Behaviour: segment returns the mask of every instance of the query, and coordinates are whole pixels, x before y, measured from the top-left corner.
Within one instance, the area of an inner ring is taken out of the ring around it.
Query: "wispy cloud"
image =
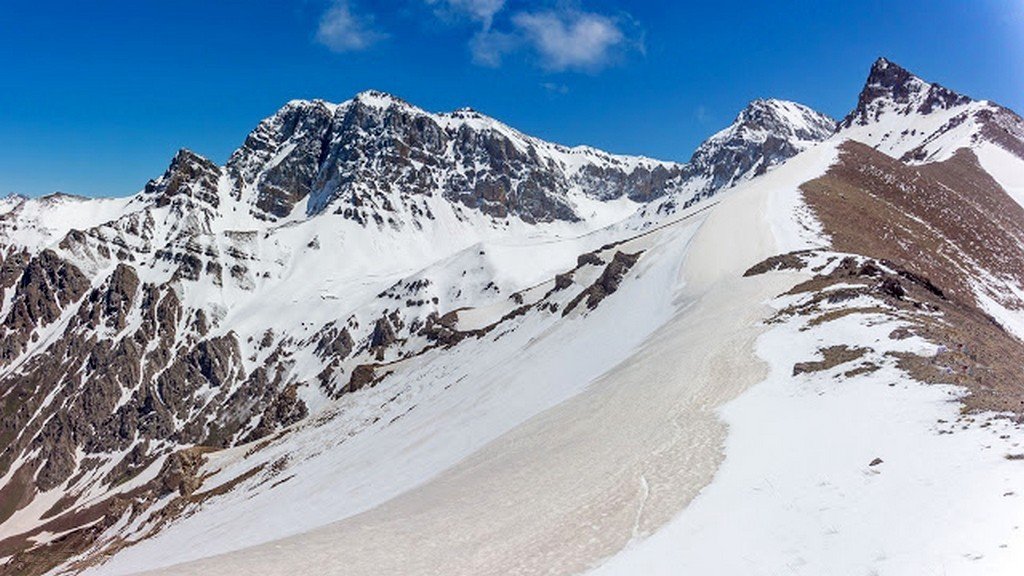
[[[548,92],[552,94],[563,95],[568,94],[570,91],[569,87],[563,84],[556,83],[552,82],[545,82],[540,85]]]
[[[504,57],[518,49],[521,44],[521,39],[515,34],[490,30],[482,30],[474,35],[470,42],[470,50],[474,63],[481,66],[494,67],[499,67]]]
[[[610,63],[614,49],[624,43],[625,35],[613,19],[599,14],[576,11],[560,12],[549,11],[533,13],[518,13],[513,18],[513,23],[528,43],[540,56],[544,67],[553,71],[576,70],[596,71]]]
[[[699,124],[704,125],[708,124],[712,120],[711,115],[708,109],[704,104],[699,104],[694,111],[694,117]]]
[[[331,50],[337,52],[345,52],[363,50],[388,36],[384,33],[374,29],[372,16],[366,15],[361,16],[354,13],[350,4],[347,0],[336,0],[322,16],[320,20],[316,35],[316,40]]]
[[[518,11],[495,22],[496,18],[507,12],[504,0],[426,0],[431,3],[444,2],[446,7],[461,6],[464,12],[474,14],[476,20],[482,22],[482,28],[471,38],[469,46],[475,64],[497,68],[508,55],[519,52],[532,54],[540,66],[552,72],[575,71],[596,72],[615,62],[631,50],[643,53],[642,29],[627,15],[612,17],[571,7],[534,11]]]
[[[505,4],[505,0],[426,0],[427,4],[438,6],[443,8],[450,12],[466,15],[472,19],[481,22],[484,30],[489,30],[493,22],[494,16],[504,8]]]
[[[508,0],[418,0],[419,5],[433,11],[439,19],[472,23],[476,30],[469,41],[469,50],[476,65],[498,68],[508,56],[515,54],[527,57],[540,67],[551,72],[596,72],[618,61],[631,52],[643,52],[642,30],[630,16],[624,13],[614,16],[584,10],[577,1],[569,0],[547,3],[545,8],[513,8]],[[373,15],[357,9],[354,0],[335,0],[321,17],[316,35],[316,41],[337,53],[362,50],[389,36],[376,27]]]

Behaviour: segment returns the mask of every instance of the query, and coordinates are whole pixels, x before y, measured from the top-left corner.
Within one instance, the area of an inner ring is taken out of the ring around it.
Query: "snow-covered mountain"
[[[0,467],[12,503],[3,517],[3,533],[17,549],[55,523],[93,523],[111,501],[132,501],[129,517],[153,513],[149,507],[180,488],[191,447],[226,448],[256,441],[329,409],[338,397],[375,383],[391,371],[390,364],[486,335],[528,303],[524,294],[576,265],[582,278],[604,269],[584,306],[594,307],[635,260],[631,255],[576,258],[614,239],[606,228],[653,198],[710,193],[735,181],[714,181],[708,164],[697,166],[610,154],[588,147],[567,148],[530,137],[470,109],[433,115],[385,93],[365,92],[346,102],[293,101],[259,124],[223,168],[189,150],[178,151],[166,171],[133,197],[95,200],[58,194],[37,199],[9,196],[0,214],[2,347],[0,351],[0,386],[6,399]],[[766,138],[738,131],[728,145],[767,165],[801,145],[763,147]],[[557,293],[571,284],[570,273],[557,282]],[[806,134],[797,125],[785,134]]]
[[[232,194],[250,207],[256,217],[287,218],[299,203],[305,216],[332,210],[358,222],[397,223],[402,215],[411,217],[431,214],[425,199],[435,195],[500,219],[511,214],[529,222],[572,221],[580,220],[576,198],[612,199],[625,196],[637,200],[665,194],[667,182],[679,174],[679,165],[634,157],[615,156],[584,147],[570,148],[551,144],[525,135],[470,108],[444,114],[431,114],[390,95],[370,90],[338,105],[317,101],[294,101],[260,124],[228,162],[226,169],[233,179]],[[597,190],[582,176],[594,170],[616,174],[620,183]]]
[[[1024,122],[1013,112],[992,102],[974,100],[935,83],[929,83],[881,57],[873,65],[866,83],[859,97],[857,107],[839,123],[840,131],[848,138],[860,141],[906,162],[919,164],[944,160],[963,147],[976,148],[994,144],[1020,158],[1024,158]]]
[[[835,131],[836,125],[834,120],[805,106],[792,102],[777,100],[755,100],[742,111],[733,123],[704,142],[695,152],[690,162],[694,171],[711,177],[705,189],[711,192],[764,173],[770,168],[828,138]]]
[[[771,573],[801,565],[807,573],[903,572],[940,565],[952,573],[998,573],[1019,564],[1018,508],[1006,504],[1024,473],[1016,462],[1024,402],[1015,373],[1024,356],[1024,122],[1005,107],[961,96],[880,59],[872,68],[856,108],[840,123],[792,101],[756,100],[682,164],[563,146],[531,137],[470,109],[433,114],[383,92],[363,92],[343,104],[294,100],[258,125],[223,167],[185,149],[136,196],[96,200],[61,195],[0,200],[0,574],[127,573],[162,568],[168,573],[354,574],[673,573],[682,565],[697,573]],[[725,554],[719,543],[732,538],[754,556]],[[749,519],[740,530],[715,520],[731,515]],[[972,513],[949,519],[935,502]],[[835,555],[836,533],[848,553]]]

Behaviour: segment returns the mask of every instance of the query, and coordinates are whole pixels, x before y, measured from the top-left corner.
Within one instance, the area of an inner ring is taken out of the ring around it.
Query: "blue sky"
[[[628,2],[624,0],[338,0],[278,2],[254,0],[5,1],[0,13],[0,191],[37,195],[57,190],[88,195],[132,194],[161,173],[177,148],[188,147],[222,164],[258,121],[292,98],[321,98],[339,102],[368,87],[392,92],[428,110],[441,111],[469,105],[536,136],[567,144],[589,144],[612,151],[685,161],[699,141],[728,123],[749,100],[759,97],[791,98],[839,118],[852,107],[871,62],[882,54],[928,79],[1024,112],[1024,0],[838,1]]]

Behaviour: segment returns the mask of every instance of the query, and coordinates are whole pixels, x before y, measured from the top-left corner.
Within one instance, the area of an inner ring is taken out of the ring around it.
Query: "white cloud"
[[[711,121],[711,117],[710,113],[708,109],[705,105],[701,104],[694,110],[694,116],[698,123],[702,125],[706,125]]]
[[[517,50],[522,40],[514,34],[506,33],[490,30],[483,30],[474,35],[470,43],[470,49],[474,64],[490,67],[497,67],[501,65],[504,56]]]
[[[365,49],[374,43],[388,36],[372,28],[372,18],[358,16],[352,12],[350,4],[347,0],[337,0],[321,17],[316,35],[316,40],[331,50],[337,52],[356,51]]]
[[[569,12],[548,12],[518,13],[512,19],[515,26],[527,43],[541,56],[543,65],[551,71],[578,70],[596,71],[610,63],[616,48],[625,43],[625,35],[613,19],[599,14],[575,11]]]
[[[468,15],[469,17],[482,23],[485,31],[490,28],[495,15],[502,10],[505,4],[505,0],[426,0],[428,4],[434,5],[439,4],[452,11]]]
[[[541,87],[550,93],[554,94],[563,95],[567,94],[571,91],[566,85],[557,83],[549,82],[541,83]]]

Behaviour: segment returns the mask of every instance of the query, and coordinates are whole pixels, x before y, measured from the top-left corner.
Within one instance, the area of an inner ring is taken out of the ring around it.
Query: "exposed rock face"
[[[220,447],[261,437],[304,417],[308,410],[294,388],[283,381],[280,371],[272,378],[263,370],[247,375],[242,371],[238,340],[232,333],[207,338],[203,311],[185,314],[173,288],[142,283],[134,267],[121,263],[94,289],[79,269],[47,249],[25,263],[17,280],[11,306],[3,322],[5,363],[18,358],[20,369],[0,372],[0,403],[5,418],[0,419],[0,475],[7,473],[18,461],[28,494],[64,486],[73,494],[98,483],[114,485],[142,471],[149,462],[178,446],[209,445]],[[45,349],[34,352],[27,346],[35,329],[47,327],[58,332]],[[102,480],[90,479],[88,472],[116,452],[128,452]],[[7,258],[9,276],[17,258]],[[62,506],[71,507],[76,498],[70,498]]]
[[[746,174],[757,174],[832,133],[833,121],[802,106],[782,101],[755,101],[737,120],[736,125],[700,150],[690,165],[611,155],[585,147],[569,148],[544,142],[522,134],[469,108],[444,114],[431,114],[388,94],[370,91],[338,106],[320,101],[294,101],[260,124],[228,162],[227,171],[234,180],[234,194],[243,201],[249,194],[257,215],[276,219],[288,215],[304,199],[309,216],[330,209],[362,224],[402,225],[402,213],[418,219],[435,218],[424,199],[436,195],[496,218],[516,217],[528,222],[569,221],[580,219],[572,199],[574,193],[605,201],[625,196],[641,203],[688,187],[688,183],[700,179],[700,192],[706,196]],[[728,167],[716,166],[728,158]]]
[[[45,250],[30,260],[20,272],[20,277],[14,285],[14,294],[10,310],[0,326],[3,336],[0,346],[0,365],[9,362],[23,352],[33,332],[56,321],[67,306],[78,300],[89,286],[89,281],[76,267],[62,260],[53,251]],[[13,265],[5,268],[9,278],[15,274],[17,259],[13,258],[8,261]]]
[[[172,199],[180,195],[190,197],[216,208],[220,201],[217,188],[221,169],[208,159],[202,157],[187,149],[181,149],[175,156],[166,172],[159,179],[148,181],[144,192],[153,196],[157,208],[171,203]]]
[[[545,148],[551,146],[529,138],[469,109],[442,115],[429,114],[391,95],[368,91],[341,105],[301,101],[293,102],[259,125],[228,163],[228,172],[236,178],[236,195],[243,196],[248,185],[255,195],[254,206],[271,217],[282,217],[291,212],[297,202],[308,197],[307,214],[315,214],[336,203],[336,211],[360,223],[394,221],[394,212],[399,202],[415,214],[431,219],[430,209],[416,198],[437,194],[498,218],[516,216],[528,221],[573,220],[578,218],[566,196],[573,182],[565,166]],[[621,181],[614,191],[601,190],[600,195],[641,197],[652,192],[642,189],[644,177],[608,167]],[[664,182],[655,193],[665,193]]]
[[[357,97],[335,120],[330,150],[316,186],[317,192],[310,205],[310,211],[318,211],[337,200],[342,202],[338,209],[357,221],[384,221],[396,202],[403,202],[412,210],[415,205],[430,219],[429,209],[415,198],[438,193],[449,199],[496,217],[518,216],[527,221],[574,220],[576,216],[565,197],[568,185],[564,177],[549,158],[542,158],[532,144],[515,143],[500,130],[476,127],[460,120],[483,119],[466,111],[443,118],[427,115],[392,97],[372,93]]]
[[[628,254],[618,250],[596,281],[590,286],[581,292],[567,304],[562,313],[563,316],[567,315],[585,299],[588,310],[596,308],[604,298],[617,291],[626,273],[633,267],[640,257],[641,253]]]
[[[172,238],[184,241],[199,234],[210,234],[212,221],[217,217],[222,201],[219,189],[222,169],[211,161],[187,149],[182,149],[175,155],[165,173],[159,178],[148,182],[141,196],[149,201],[153,209],[166,208],[168,213],[163,222],[171,231]],[[154,223],[136,221],[123,221],[105,226],[120,224],[122,233],[127,233],[139,240],[160,240],[151,236]],[[91,234],[99,234],[100,230],[92,230]],[[146,211],[146,215],[152,216],[152,212]]]
[[[699,192],[704,196],[709,196],[717,190],[731,185],[743,178],[759,175],[810,146],[831,136],[836,126],[834,120],[807,107],[796,103],[777,100],[754,100],[742,111],[731,126],[708,139],[696,151],[690,161],[690,174],[694,177],[704,176],[708,179]]]
[[[929,114],[936,110],[944,110],[969,103],[972,100],[938,84],[926,82],[899,66],[883,58],[879,58],[872,66],[866,83],[859,96],[857,107],[840,122],[840,128],[848,128],[855,124],[864,125],[878,120],[883,113],[889,111],[906,116],[912,114]]]
[[[333,118],[333,108],[322,101],[293,101],[272,116],[261,122],[229,160],[226,171],[234,178],[234,195],[240,198],[243,188],[249,186],[254,189],[256,209],[275,217],[283,217],[290,213],[296,203],[308,195],[325,156]]]
[[[387,317],[383,317],[377,320],[373,331],[370,336],[369,348],[379,360],[383,359],[384,350],[396,342],[397,340],[393,326]]]
[[[328,328],[324,332],[316,347],[316,354],[322,358],[334,358],[343,359],[348,357],[351,353],[354,347],[354,342],[349,331],[345,328],[338,329],[334,328]]]

